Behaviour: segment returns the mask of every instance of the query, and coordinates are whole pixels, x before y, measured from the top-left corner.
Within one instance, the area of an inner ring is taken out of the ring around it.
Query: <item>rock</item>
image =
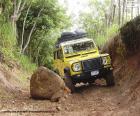
[[[32,98],[37,99],[48,99],[52,101],[57,101],[62,97],[71,92],[70,91],[67,87],[66,87],[64,82],[62,78],[52,71],[45,67],[39,67],[34,73],[31,77],[30,84],[30,93]]]
[[[12,101],[12,104],[15,104],[15,101]]]
[[[65,107],[65,111],[68,111],[70,109],[67,107]]]
[[[59,106],[56,107],[57,111],[61,111],[61,107]]]

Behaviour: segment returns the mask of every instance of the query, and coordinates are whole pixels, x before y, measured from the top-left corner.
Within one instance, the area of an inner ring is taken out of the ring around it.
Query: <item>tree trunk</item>
[[[20,49],[20,53],[22,53],[23,45],[24,35],[25,29],[25,25],[28,14],[30,9],[31,5],[30,5],[27,10],[26,15],[24,19],[22,31],[21,44]]]
[[[18,19],[19,18],[22,11],[23,10],[26,3],[26,0],[24,0],[23,4],[22,1],[23,0],[16,1],[18,0],[13,0],[13,9],[14,7],[13,15],[11,17],[11,21],[13,28],[14,34],[17,35],[17,32],[16,23]]]
[[[126,4],[126,0],[123,1],[123,5],[122,18],[122,25],[124,22],[124,15]]]
[[[25,51],[29,44],[31,39],[32,34],[36,26],[37,22],[37,19],[34,23],[32,28],[30,32],[26,43],[22,51],[23,55],[25,52]],[[41,13],[43,9],[43,7],[39,12],[37,18],[39,18]]]
[[[127,4],[126,2],[126,6],[125,15],[126,22],[127,20],[127,16],[128,18],[127,14],[128,15]]]
[[[116,9],[116,5],[113,5],[113,12],[112,16],[113,14],[112,19],[112,24],[114,21]]]
[[[2,3],[0,3],[0,15],[1,15],[3,10]]]
[[[120,0],[118,0],[118,24],[120,27],[121,19],[121,7]]]
[[[131,12],[131,19],[133,19],[133,2],[132,0]]]
[[[139,17],[139,5],[137,9],[138,10],[137,14]]]

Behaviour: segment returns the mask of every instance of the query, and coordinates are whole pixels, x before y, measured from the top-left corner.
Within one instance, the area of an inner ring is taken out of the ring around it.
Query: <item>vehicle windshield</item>
[[[78,43],[66,45],[64,47],[64,54],[69,54],[76,53],[81,51],[90,50],[94,48],[95,47],[93,42],[91,41],[88,41],[84,42]]]

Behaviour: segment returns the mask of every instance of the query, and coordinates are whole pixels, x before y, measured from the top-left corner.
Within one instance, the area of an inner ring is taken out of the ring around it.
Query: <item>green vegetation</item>
[[[88,8],[89,6],[89,10],[88,12],[84,12],[84,9],[81,13],[79,23],[82,27],[82,28],[86,30],[86,31],[89,35],[92,38],[97,42],[98,46],[101,46],[106,43],[107,40],[111,38],[117,34],[120,27],[125,23],[131,19],[132,19],[136,16],[140,14],[139,13],[137,9],[137,7],[139,8],[137,5],[137,3],[133,4],[133,0],[132,0],[132,4],[130,1],[129,4],[128,4],[126,0],[116,0],[118,1],[110,0],[88,0],[89,3]],[[133,9],[133,5],[137,6],[136,7],[135,9]],[[134,14],[133,12],[135,11],[136,13]],[[128,5],[129,7],[126,6]]]
[[[14,48],[16,44],[16,38],[14,34],[14,31],[13,30],[10,22],[6,22],[2,21],[0,25],[1,29],[0,27],[0,41],[1,39],[0,46],[0,51],[4,53],[5,55],[6,56],[10,58],[11,58],[15,57],[13,55],[13,51],[16,49]]]
[[[53,46],[59,35],[62,30],[70,25],[69,21],[69,17],[65,14],[65,10],[61,7],[59,5],[57,0],[30,0],[32,1],[24,0],[1,0],[0,3],[0,27],[1,25],[0,32],[0,52],[4,54],[4,60],[9,61],[7,60],[12,60],[20,63],[24,70],[30,71],[34,70],[37,66],[44,65],[50,68],[52,68],[53,56]]]
[[[83,28],[88,32],[89,36],[95,40],[98,46],[102,46],[108,39],[113,37],[117,32],[119,28],[118,24],[114,21],[110,22],[112,21],[106,18],[109,18],[105,15],[107,15],[106,12],[108,9],[107,5],[108,6],[109,6],[111,1],[109,0],[105,0],[101,2],[102,1],[93,0],[89,0],[89,4],[90,12],[86,13],[81,13],[81,18],[80,22],[82,22],[82,28]]]
[[[102,46],[103,45],[110,39],[114,37],[114,34],[115,36],[118,32],[119,26],[115,24],[110,27],[106,29],[105,34],[105,35],[100,34],[100,35],[97,36],[95,40],[98,46]]]
[[[137,17],[132,20],[128,22],[123,26],[122,26],[120,30],[121,38],[124,44],[125,44],[127,55],[131,55],[130,56],[137,54],[135,53],[139,53],[140,47],[140,32],[139,34],[140,30],[140,16]]]
[[[52,69],[53,55],[53,48],[54,44],[62,31],[66,29],[71,26],[70,20],[69,16],[66,15],[66,11],[63,7],[59,5],[58,0],[2,0],[0,2],[0,50],[4,55],[5,60],[12,60],[17,62],[21,64],[23,68],[29,71],[34,69],[38,66],[44,65]],[[102,46],[108,39],[113,37],[118,31],[119,27],[123,25],[127,21],[135,17],[133,16],[138,14],[130,11],[136,9],[127,9],[127,2],[124,0],[119,0],[116,2],[113,0],[89,0],[89,12],[84,12],[84,8],[81,12],[79,19],[79,24],[89,35],[91,37],[95,40],[98,46]]]

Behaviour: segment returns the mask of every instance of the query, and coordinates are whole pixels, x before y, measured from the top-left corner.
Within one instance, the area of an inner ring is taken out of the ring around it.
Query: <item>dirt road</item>
[[[134,109],[132,103],[130,107],[130,105],[126,103],[127,104],[122,104],[122,103],[125,99],[123,95],[120,90],[119,86],[111,87],[112,88],[102,86],[92,85],[84,85],[82,86],[77,88],[76,93],[73,94],[69,96],[65,99],[61,99],[61,101],[59,102],[51,102],[47,100],[33,100],[29,98],[29,93],[25,93],[21,95],[16,98],[7,100],[8,99],[2,100],[0,102],[0,116],[129,116],[139,116],[140,112],[140,108],[138,111],[132,109]]]

